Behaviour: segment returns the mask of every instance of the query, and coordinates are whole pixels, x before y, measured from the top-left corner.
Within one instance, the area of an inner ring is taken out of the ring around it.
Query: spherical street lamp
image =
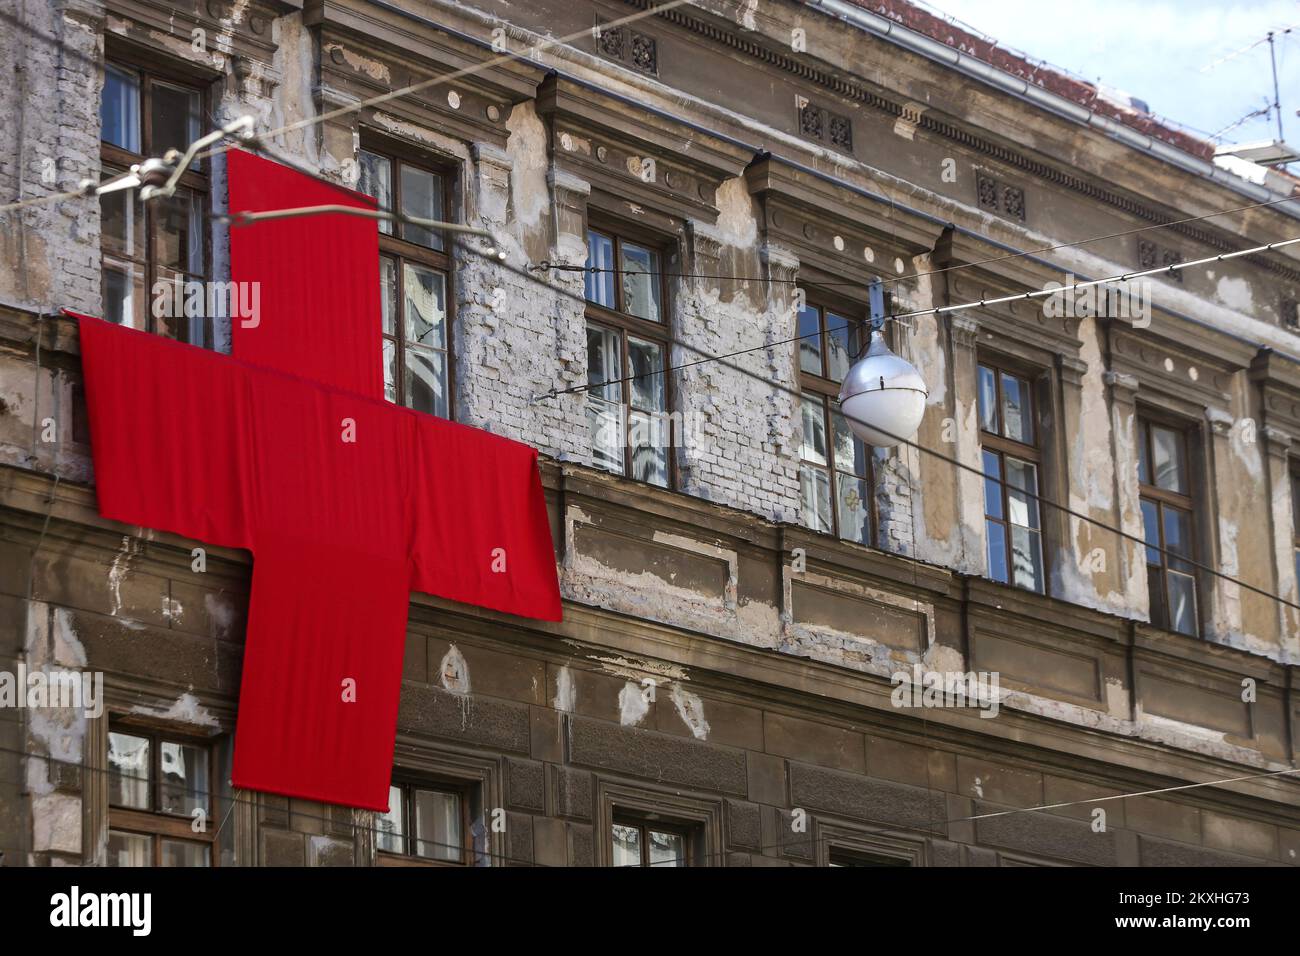
[[[839,397],[842,410],[853,433],[865,443],[878,447],[890,447],[912,439],[924,415],[928,391],[924,381],[915,367],[889,349],[878,327],[873,329],[868,350],[850,369],[843,382]]]

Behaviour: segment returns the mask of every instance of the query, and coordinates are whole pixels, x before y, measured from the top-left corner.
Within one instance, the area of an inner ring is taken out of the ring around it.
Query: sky
[[[1273,87],[1267,42],[1214,65],[1218,61],[1264,38],[1268,31],[1296,27],[1289,35],[1275,37],[1284,130],[1289,143],[1300,150],[1300,9],[1300,0],[1095,0],[1067,3],[1056,0],[929,0],[924,5],[932,11],[950,15],[1006,46],[1092,81],[1104,83],[1145,101],[1153,112],[1207,138],[1273,101]],[[1247,121],[1222,135],[1223,143],[1277,139],[1276,115]]]

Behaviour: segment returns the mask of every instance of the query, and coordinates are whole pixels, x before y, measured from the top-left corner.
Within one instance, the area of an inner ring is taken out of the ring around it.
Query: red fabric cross
[[[263,222],[231,229],[232,280],[261,283],[259,321],[234,319],[233,358],[84,316],[78,316],[99,511],[106,518],[169,531],[216,545],[250,549],[254,562],[232,776],[235,786],[380,811],[387,810],[410,590],[528,617],[561,619],[554,553],[534,448],[388,403],[382,397],[377,227],[373,219],[334,214]],[[228,158],[231,210],[247,211],[371,201],[238,150]]]

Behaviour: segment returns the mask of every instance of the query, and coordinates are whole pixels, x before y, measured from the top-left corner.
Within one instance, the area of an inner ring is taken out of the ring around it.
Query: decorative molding
[[[335,97],[363,100],[472,66],[480,72],[460,74],[454,82],[393,99],[350,118],[353,124],[370,125],[378,113],[460,143],[487,142],[504,149],[509,133],[501,119],[509,114],[512,103],[532,96],[545,71],[525,58],[499,63],[490,51],[454,34],[422,28],[379,7],[326,3],[311,6],[303,18],[305,25],[318,30],[320,78],[315,92],[319,96],[327,89]]]
[[[1139,379],[1135,375],[1111,370],[1103,373],[1103,383],[1110,388],[1115,401],[1120,401],[1130,404],[1134,402],[1140,387]]]
[[[915,133],[921,122],[922,115],[928,110],[928,106],[918,103],[910,102],[902,105],[902,113],[895,122],[893,129],[895,134],[909,141],[913,140]]]
[[[1078,357],[1082,344],[1078,336],[1079,318],[1047,315],[1041,299],[1014,299],[1010,301],[986,304],[977,310],[982,331],[998,350],[1042,368],[1052,367],[1056,354]],[[961,302],[995,298],[1032,288],[1024,274],[1015,279],[987,275],[981,270],[948,272],[948,302]]]
[[[1266,424],[1260,431],[1264,440],[1266,451],[1270,454],[1283,459],[1287,457],[1293,442],[1291,435],[1284,430]]]
[[[978,172],[976,178],[976,195],[977,203],[982,209],[992,212],[998,212],[999,206],[997,192],[997,184],[994,179],[983,172]]]
[[[1024,222],[1026,218],[1025,190],[997,179],[985,170],[976,170],[976,202],[983,211],[994,213],[1019,222]]]
[[[950,333],[954,346],[966,349],[974,349],[977,343],[980,327],[980,323],[978,317],[971,315],[965,315],[958,313],[949,313],[949,325]]]
[[[1151,223],[1168,224],[1167,228],[1216,251],[1234,251],[1240,248],[1240,237],[1192,223],[1170,223],[1171,216],[1167,212],[1026,156],[1018,151],[927,113],[919,117],[916,127],[937,135],[1012,167]],[[905,105],[813,66],[801,59],[766,47],[746,37],[677,9],[656,12],[658,17],[684,29],[831,91],[844,98],[879,110],[897,118],[906,118],[908,110]],[[1300,282],[1300,269],[1262,255],[1244,257],[1253,264],[1295,282]],[[623,0],[640,11],[652,8],[654,0]]]
[[[655,38],[625,26],[608,27],[604,24],[598,24],[594,33],[596,50],[603,56],[639,72],[654,76],[658,75],[657,43]]]
[[[760,251],[760,255],[767,268],[769,276],[774,279],[787,280],[792,280],[796,278],[800,267],[800,261],[797,255],[791,250],[782,245],[769,242],[765,242]]]
[[[1166,246],[1161,245],[1150,239],[1139,238],[1137,242],[1137,261],[1140,269],[1147,270],[1175,265],[1184,261],[1181,253]],[[1183,273],[1180,269],[1164,273],[1163,278],[1179,283],[1183,283]]]
[[[1083,377],[1086,373],[1089,366],[1086,361],[1073,356],[1060,354],[1056,357],[1062,380],[1065,384],[1077,387],[1081,386]]]
[[[833,849],[842,849],[850,852],[896,860],[899,866],[919,867],[927,865],[924,839],[905,836],[895,832],[879,832],[856,825],[823,822],[820,816],[814,816],[814,840],[816,864],[822,867],[829,866]]]
[[[585,179],[552,166],[547,173],[547,183],[553,210],[549,225],[550,234],[549,239],[550,254],[554,262],[569,265],[580,265],[586,263],[585,227],[588,203],[592,187]],[[563,241],[566,235],[576,235],[584,237],[584,242],[580,245]],[[577,276],[578,288],[581,288],[582,276]]]
[[[506,151],[494,145],[487,143],[476,142],[470,145],[470,153],[476,165],[496,169],[508,175],[513,165],[513,160]]]
[[[108,782],[107,751],[108,717],[105,712],[96,717],[86,719],[82,748],[84,773],[82,783],[82,859],[85,866],[107,866],[108,824]]]
[[[1279,303],[1279,323],[1282,327],[1292,331],[1300,332],[1300,301],[1290,296],[1284,296]]]
[[[685,128],[670,118],[631,112],[622,99],[566,79],[551,77],[537,89],[537,110],[550,129],[554,161],[590,182],[621,208],[632,204],[678,220],[697,219],[713,222],[717,220],[716,193],[722,182],[740,174],[753,157],[749,150],[723,138]]]
[[[1222,408],[1211,406],[1205,409],[1205,417],[1214,435],[1227,437],[1236,421],[1235,417]]]
[[[1198,343],[1185,336],[1177,340],[1150,337],[1150,328],[1139,332],[1117,323],[1111,326],[1111,366],[1114,371],[1128,373],[1142,381],[1144,393],[1166,397],[1181,405],[1180,413],[1199,417],[1205,408],[1230,406],[1231,377],[1248,365],[1224,349],[1218,356],[1198,350]]]
[[[680,789],[659,787],[648,784],[616,782],[597,773],[595,801],[595,861],[597,866],[612,866],[612,827],[616,813],[655,815],[655,819],[689,827],[698,843],[694,849],[697,858],[692,864],[710,865],[717,860],[721,849],[727,845],[723,838],[723,802],[721,798],[699,797],[683,794]]]
[[[188,47],[194,29],[202,29],[210,46],[208,52],[179,62],[209,70],[221,68],[221,58],[245,58],[259,61],[269,70],[278,75],[273,66],[278,49],[268,26],[275,17],[291,11],[290,4],[265,0],[244,4],[243,17],[232,18],[232,2],[191,3],[182,5],[155,0],[111,0],[101,3],[79,0],[63,9],[64,15],[103,32],[103,14],[128,20],[131,24],[126,32],[108,31],[104,39],[110,44],[122,39],[146,44],[156,51],[159,36],[183,37]],[[216,42],[217,37],[224,38],[219,46]],[[254,30],[254,20],[260,28]]]
[[[718,230],[710,224],[690,219],[687,223],[687,228],[693,260],[692,271],[705,275],[718,270],[722,250],[724,243]]]
[[[908,217],[894,218],[889,210],[870,198],[848,195],[834,182],[812,174],[769,154],[753,162],[744,173],[750,193],[760,199],[763,237],[789,250],[799,259],[806,272],[814,269],[843,278],[861,277],[865,284],[872,276],[888,276],[904,272],[896,264],[932,250],[939,237],[937,227]]]
[[[501,760],[495,755],[490,756],[458,752],[436,741],[428,740],[419,732],[399,726],[394,749],[393,764],[396,772],[416,780],[422,779],[450,781],[474,788],[473,813],[476,825],[481,827],[481,832],[475,833],[475,866],[502,866],[509,854],[506,834],[491,827],[493,810],[506,806]],[[373,858],[376,852],[372,834],[368,845],[357,848]],[[366,825],[373,832],[374,824],[372,816]],[[365,811],[354,811],[369,816]]]
[[[853,150],[852,121],[848,116],[836,113],[801,96],[796,96],[797,124],[797,132],[803,137],[851,154]]]

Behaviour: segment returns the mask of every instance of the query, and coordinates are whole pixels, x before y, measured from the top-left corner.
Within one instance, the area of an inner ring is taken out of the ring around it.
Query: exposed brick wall
[[[21,15],[26,27],[6,22],[0,33],[0,61],[11,67],[0,80],[0,110],[6,118],[0,137],[0,204],[27,200],[75,189],[83,178],[95,178],[99,164],[100,18],[98,4],[84,0],[64,0],[43,4],[25,4]],[[0,303],[41,311],[52,311],[64,307],[97,312],[99,305],[99,221],[97,201],[87,197],[0,214],[0,260],[23,265],[0,269]],[[13,16],[12,5],[6,3],[4,13]]]
[[[674,373],[674,393],[688,433],[679,457],[682,491],[779,521],[798,521],[800,511],[798,446],[797,373],[789,340],[794,335],[795,317],[788,285],[687,278],[677,280],[675,344],[672,365],[686,367]],[[723,274],[743,263],[743,275],[757,274],[760,265],[755,249],[739,255],[702,226],[694,230],[691,239],[693,268],[684,271],[703,276]],[[745,351],[724,361],[689,365],[701,358]],[[777,342],[788,343],[762,349],[763,345]]]
[[[827,721],[799,720],[762,702],[703,698],[707,739],[672,707],[668,686],[641,722],[628,725],[614,704],[628,681],[597,669],[580,677],[575,714],[557,705],[556,667],[590,667],[589,659],[470,656],[480,691],[471,696],[429,682],[423,647],[409,655],[402,730],[425,737],[430,751],[466,749],[500,765],[508,828],[501,852],[522,863],[591,863],[600,853],[599,789],[611,780],[687,790],[721,808],[729,865],[804,864],[815,861],[815,843],[776,835],[799,803],[831,818],[876,819],[921,831],[956,801],[970,814],[985,793],[946,773],[956,762],[951,753],[887,744]],[[438,142],[458,173],[463,221],[492,229],[497,260],[479,237],[459,241],[454,252],[454,385],[457,419],[526,442],[563,461],[593,463],[584,393],[544,397],[586,383],[586,324],[581,273],[532,268],[541,262],[582,265],[591,186],[560,165],[533,103],[514,105],[505,149],[479,142],[445,143],[446,131],[405,126],[400,132],[414,145]],[[677,455],[680,492],[782,523],[800,520],[798,387],[791,286],[800,264],[764,236],[742,177],[722,184],[718,223],[685,220],[674,271],[770,277],[773,281],[673,278],[673,365],[747,349],[745,354],[676,371],[673,409],[689,429]],[[171,694],[195,693],[233,709],[239,678],[242,586],[196,585],[180,558],[176,575],[139,569],[146,559],[179,560],[142,531],[106,557],[47,553],[34,562],[26,544],[0,548],[0,622],[12,621],[18,640],[0,646],[0,669],[53,647],[59,665],[99,667],[126,679],[142,677]],[[0,85],[0,111],[15,120],[0,128],[0,204],[67,189],[97,167],[102,14],[92,0],[25,5],[27,24],[63,46],[7,29],[0,31],[0,61],[15,67]],[[893,658],[865,646],[885,625],[853,620],[851,632],[788,627],[770,594],[734,595],[735,581],[721,580],[719,600],[691,618],[686,567],[732,574],[753,555],[683,540],[695,564],[662,562],[667,583],[642,567],[609,566],[598,590],[565,576],[569,600],[665,626],[880,675]],[[68,307],[100,312],[98,204],[89,198],[0,216],[0,304],[33,312]],[[939,465],[905,449],[875,455],[877,546],[979,574],[983,540],[958,525],[983,520],[979,477],[964,474],[938,484]],[[1243,821],[1174,835],[1177,847],[1149,840],[1135,819],[1128,840],[1093,841],[1079,821],[1052,818],[1018,829],[996,826],[918,837],[933,862],[997,861],[1001,851],[1091,864],[1193,858],[1260,845]],[[89,449],[68,435],[77,362],[66,350],[60,367],[33,367],[22,343],[0,359],[0,464],[88,481]],[[273,23],[274,63],[249,65],[217,52],[197,53],[173,36],[158,55],[201,61],[221,72],[211,88],[217,122],[251,111],[265,130],[339,105],[317,86],[316,38],[294,14]],[[0,798],[0,845],[20,845],[30,834],[40,861],[74,862],[79,852],[81,781],[41,759],[56,753],[75,765],[90,733],[82,724],[38,726],[34,735],[0,713],[0,741],[17,740],[35,755],[21,767],[0,757],[0,777],[24,777],[36,812],[24,820],[15,790]],[[258,804],[253,859],[272,864],[346,865],[370,859],[351,813],[269,797]],[[334,180],[354,185],[359,134],[352,119],[285,136],[273,144],[285,156]],[[936,378],[931,387],[951,389],[930,411],[922,444],[962,457],[941,435],[949,415],[961,421],[977,463],[969,383]],[[952,369],[955,349],[931,320],[923,333],[901,331],[897,350],[926,371]],[[228,273],[226,229],[212,229],[214,277]],[[214,209],[224,209],[224,170],[218,161],[211,172]],[[664,511],[642,512],[651,552]],[[1037,797],[988,793],[992,805],[1028,805]],[[47,414],[58,426],[54,443],[35,440]],[[1142,580],[1122,597],[1141,616]],[[906,304],[917,309],[937,303],[924,288]],[[34,568],[36,601],[25,601],[27,568]],[[909,777],[923,759],[936,779]],[[1109,414],[1099,387],[1094,422]],[[791,675],[802,680],[805,662],[790,660]],[[612,524],[608,537],[639,544]],[[1104,374],[1099,352],[1091,375]],[[1064,597],[1088,604],[1084,591]]]
[[[500,241],[495,250],[506,255],[504,264],[485,251],[489,244],[477,238],[458,241],[456,256],[456,387],[460,421],[528,443],[559,459],[591,463],[591,447],[582,392],[543,398],[549,392],[586,383],[586,349],[582,278],[581,273],[531,270],[528,248],[541,248],[553,263],[582,264],[586,250],[576,207],[586,200],[587,183],[561,174],[529,179],[521,168],[545,158],[545,141],[534,115],[520,115],[508,154],[487,146],[476,146],[468,172],[466,221],[491,229]],[[545,209],[534,217],[522,215],[524,207]],[[530,104],[515,108],[520,114],[531,114]],[[554,204],[570,211],[551,211]]]

